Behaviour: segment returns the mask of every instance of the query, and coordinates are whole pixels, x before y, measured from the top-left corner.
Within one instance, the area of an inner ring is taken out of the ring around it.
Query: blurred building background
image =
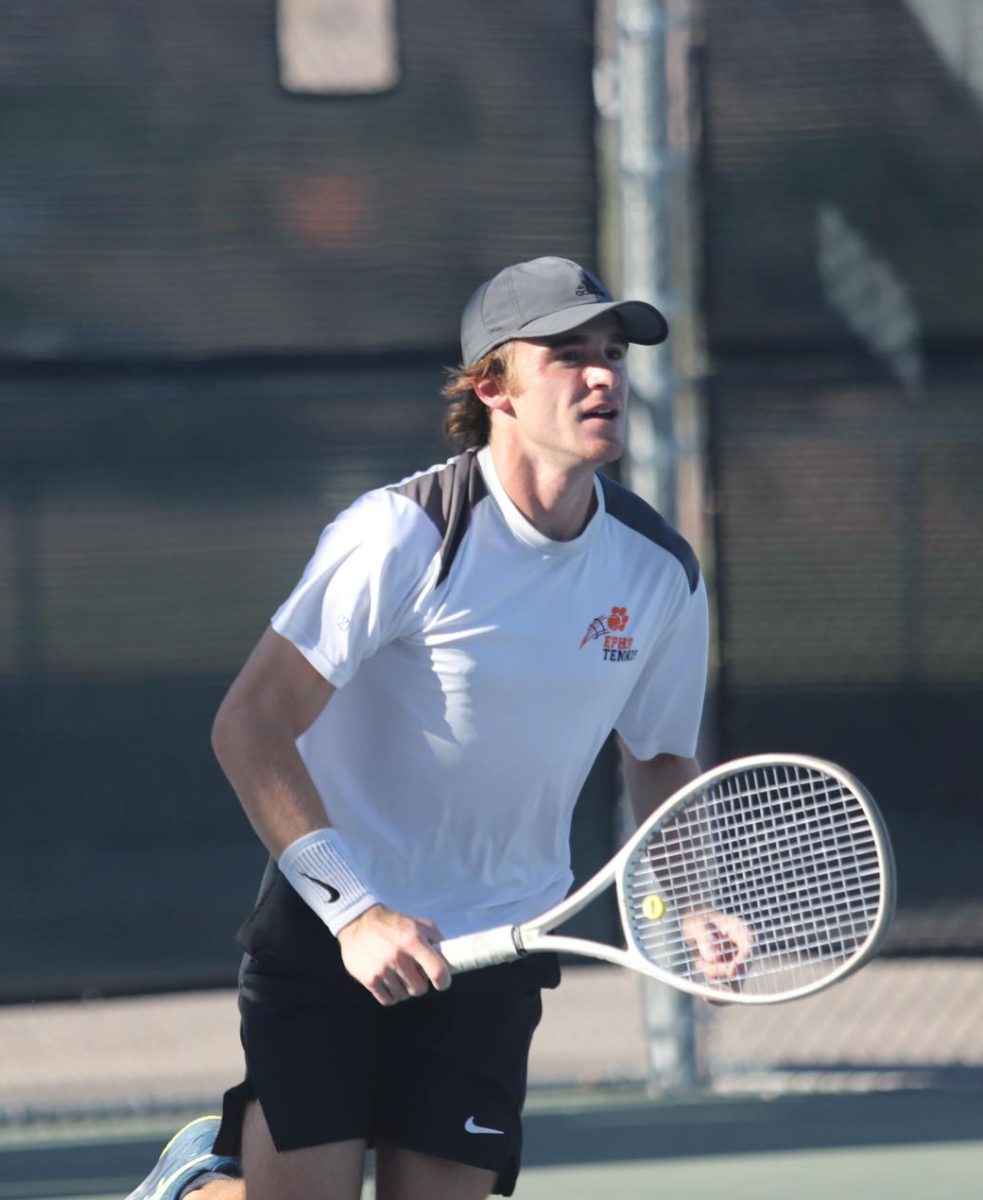
[[[570,256],[618,280],[610,243],[617,177],[605,169],[604,141],[619,119],[615,0],[502,0],[494,5],[327,0],[218,0],[206,5],[92,1],[81,18],[68,0],[7,0],[0,16],[0,706],[5,837],[0,841],[0,999],[9,1002],[230,986],[238,964],[233,936],[256,888],[264,857],[209,753],[209,723],[225,688],[304,564],[322,525],[359,493],[447,456],[439,434],[441,369],[456,362],[459,309],[472,288],[506,263],[546,253]],[[715,655],[705,743],[713,761],[764,749],[827,755],[857,773],[879,800],[897,845],[901,908],[887,952],[896,1003],[900,968],[968,962],[983,949],[983,795],[973,763],[983,716],[983,415],[979,399],[983,314],[983,0],[826,0],[825,4],[680,2],[662,7],[692,28],[685,59],[671,78],[693,112],[691,372],[680,385],[698,411],[699,489],[681,504],[681,522],[698,543],[714,596]],[[607,858],[619,838],[615,754],[604,754],[580,802],[573,852],[581,876]],[[703,1035],[724,1059],[748,1057],[747,1040],[727,1051],[725,1021]],[[942,989],[962,1013],[967,996]]]

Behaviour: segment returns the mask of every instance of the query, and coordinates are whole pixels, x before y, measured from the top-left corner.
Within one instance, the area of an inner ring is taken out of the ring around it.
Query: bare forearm
[[[638,761],[625,750],[623,755],[625,776],[636,824],[640,825],[671,796],[698,776],[701,770],[696,759],[663,754],[647,761]],[[663,829],[657,841],[650,847],[650,858],[655,871],[667,880],[676,879],[675,901],[691,911],[703,907],[701,856],[689,829],[681,842],[678,827],[671,823]]]
[[[333,686],[321,676],[291,643],[269,628],[262,636],[220,706],[212,731],[212,746],[257,835],[277,860],[288,845],[309,833],[328,824],[321,798],[296,747],[296,739],[316,721],[334,692]]]
[[[655,876],[665,883],[671,881],[674,900],[681,917],[683,937],[696,948],[698,970],[711,979],[730,981],[740,979],[752,954],[753,939],[741,915],[714,910],[708,864],[710,847],[703,844],[703,834],[698,824],[681,829],[672,823],[663,830],[658,842],[650,848],[650,860]],[[699,776],[701,770],[697,759],[665,755],[646,761],[635,760],[626,749],[623,753],[625,776],[636,821],[639,825],[665,800]]]
[[[213,749],[255,832],[274,858],[278,858],[286,846],[313,830],[329,824],[323,804],[297,748],[290,728],[272,723],[266,718],[232,707],[223,709],[216,720],[212,737]]]

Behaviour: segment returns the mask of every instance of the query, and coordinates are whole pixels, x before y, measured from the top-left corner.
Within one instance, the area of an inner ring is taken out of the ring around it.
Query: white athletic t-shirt
[[[361,877],[386,906],[435,921],[445,937],[530,918],[563,898],[570,888],[569,836],[573,806],[595,758],[613,728],[639,760],[663,753],[694,755],[704,695],[707,645],[707,601],[698,566],[687,543],[638,497],[605,477],[596,477],[597,512],[574,541],[554,542],[533,528],[504,493],[487,446],[360,498],[326,528],[300,582],[271,622],[338,691],[297,746]]]

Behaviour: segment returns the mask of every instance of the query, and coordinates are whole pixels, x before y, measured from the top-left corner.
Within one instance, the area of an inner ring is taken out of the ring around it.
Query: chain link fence
[[[983,901],[976,851],[983,835],[983,799],[973,753],[983,713],[983,641],[977,616],[983,558],[983,425],[977,385],[983,296],[976,249],[983,234],[978,211],[983,139],[982,5],[977,0],[828,3],[808,11],[775,2],[736,7],[708,0],[704,12],[706,322],[713,369],[709,384],[719,662],[715,727],[720,758],[762,750],[802,750],[840,761],[866,782],[886,816],[899,862],[899,912],[883,958],[828,994],[759,1014],[728,1010],[700,1015],[699,1038],[702,1072],[719,1087],[909,1086],[980,1081],[981,1056],[974,1013],[981,976]]]
[[[371,5],[381,40],[347,83],[324,62],[290,59],[296,22],[313,19],[311,6],[259,0],[182,9],[96,4],[78,37],[66,0],[5,6],[0,244],[5,260],[0,368],[0,711],[7,747],[0,769],[11,837],[0,851],[0,905],[7,951],[0,972],[0,1113],[197,1104],[227,1084],[236,1060],[232,935],[256,888],[262,856],[209,756],[206,731],[225,685],[301,566],[321,524],[358,492],[437,459],[441,367],[453,362],[460,298],[504,262],[554,252],[594,263],[598,236],[592,79],[594,5],[557,0],[528,6]],[[832,0],[815,7],[705,0],[692,63],[703,101],[702,244],[713,550],[705,565],[715,593],[716,661],[707,732],[715,759],[761,750],[805,751],[839,760],[871,787],[895,836],[901,909],[886,956],[831,993],[769,1012],[696,1008],[698,1079],[720,1090],[974,1082],[983,1063],[973,1015],[981,981],[983,896],[977,864],[983,805],[973,751],[983,712],[983,648],[977,611],[983,580],[983,420],[978,402],[983,114],[982,0]],[[649,1080],[640,984],[628,974],[571,965],[537,1042],[533,1082],[545,1086],[640,1086]],[[579,810],[574,853],[581,878],[607,857],[615,840],[613,755],[606,754]],[[105,999],[105,995],[218,987],[180,997]],[[193,1028],[218,1055],[195,1075]],[[610,933],[610,909],[584,931]]]

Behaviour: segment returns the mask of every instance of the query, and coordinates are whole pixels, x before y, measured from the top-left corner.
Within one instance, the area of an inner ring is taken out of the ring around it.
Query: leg
[[[520,1167],[522,1146],[521,1113],[525,1096],[528,1052],[532,1035],[541,1015],[540,987],[552,985],[559,972],[555,960],[531,955],[531,959],[460,976],[447,992],[434,992],[389,1009],[390,1026],[379,1074],[375,1115],[378,1200],[428,1200],[432,1197],[480,1200],[495,1191],[511,1196]]]
[[[366,1142],[355,1139],[298,1150],[277,1153],[260,1105],[254,1101],[246,1109],[242,1137],[242,1156],[248,1200],[359,1200],[362,1188]],[[202,1189],[201,1200],[213,1200],[206,1188]],[[214,1200],[224,1200],[217,1191]]]
[[[376,1147],[376,1200],[485,1200],[490,1194],[496,1180],[496,1172],[424,1154],[385,1142],[379,1142]]]
[[[186,1189],[182,1194],[182,1200],[193,1198],[193,1200],[245,1200],[246,1193],[244,1180],[227,1178],[219,1180],[215,1179],[206,1182],[199,1188],[192,1184],[190,1191]]]
[[[219,1143],[224,1152],[241,1155],[248,1200],[358,1200],[361,1193],[367,1140],[372,1134],[376,1075],[386,1010],[345,971],[336,940],[287,884],[283,898],[299,905],[298,922],[305,912],[315,921],[317,939],[289,941],[283,928],[275,936],[277,968],[291,975],[264,974],[258,961],[247,960],[240,997],[241,1035],[247,1067],[245,1080],[225,1094]],[[222,1200],[219,1196],[202,1195],[201,1200]],[[310,975],[314,959],[320,975]]]

